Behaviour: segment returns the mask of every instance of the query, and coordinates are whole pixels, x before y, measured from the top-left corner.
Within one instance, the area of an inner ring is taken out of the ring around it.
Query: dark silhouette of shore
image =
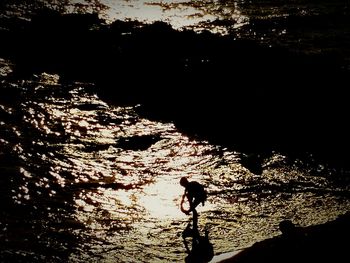
[[[282,221],[280,225],[281,235],[256,243],[252,246],[240,252],[231,258],[220,261],[221,263],[266,262],[270,263],[277,262],[347,262],[349,258],[348,251],[349,245],[350,223],[350,214],[341,215],[335,220],[324,224],[306,227],[302,227],[294,226],[292,222],[288,221]]]
[[[14,62],[14,72],[8,77],[17,80],[30,78],[35,74],[46,72],[59,74],[62,82],[90,82],[95,84],[93,90],[106,101],[121,105],[139,105],[137,113],[151,119],[174,122],[177,127],[191,137],[205,139],[249,154],[242,162],[257,174],[261,174],[261,167],[255,163],[275,149],[293,157],[303,157],[310,153],[321,162],[329,163],[341,169],[349,169],[349,129],[347,124],[348,102],[346,87],[349,73],[339,55],[330,53],[320,54],[301,54],[282,48],[264,46],[250,40],[236,40],[234,36],[220,36],[208,32],[176,31],[166,24],[159,22],[147,25],[137,22],[116,21],[109,26],[95,14],[75,14],[63,15],[51,10],[42,10],[29,21],[16,18],[1,17],[0,56]],[[349,236],[349,217],[345,216],[333,223],[302,229],[282,225],[283,235],[277,238],[258,243],[235,257],[232,262],[271,262],[322,261],[341,262],[346,255],[347,243],[343,241]],[[143,136],[118,142],[123,149],[144,149],[156,142],[159,138]],[[102,185],[109,188],[127,189],[131,186],[117,183]],[[85,188],[101,187],[99,183],[80,185]],[[302,26],[304,19],[294,19],[293,25]],[[9,174],[15,177],[19,172],[10,170]],[[6,100],[7,94],[2,94],[1,100]]]
[[[339,56],[330,53],[322,54],[302,54],[276,47],[271,48],[248,40],[236,40],[234,36],[221,36],[207,32],[197,33],[187,30],[181,32],[160,21],[146,26],[138,22],[128,22],[116,21],[108,26],[95,14],[73,14],[63,15],[53,10],[43,10],[32,17],[31,22],[10,18],[1,18],[5,29],[0,31],[1,39],[1,56],[14,62],[15,66],[13,77],[18,78],[41,72],[59,73],[62,82],[77,81],[91,82],[96,84],[96,91],[102,98],[116,104],[141,105],[138,109],[140,115],[153,119],[174,122],[177,127],[191,136],[196,136],[249,153],[267,154],[274,150],[297,156],[311,153],[323,162],[329,162],[339,167],[348,166],[347,152],[350,146],[347,137],[349,130],[346,120],[348,107],[344,86],[347,80],[348,72]]]

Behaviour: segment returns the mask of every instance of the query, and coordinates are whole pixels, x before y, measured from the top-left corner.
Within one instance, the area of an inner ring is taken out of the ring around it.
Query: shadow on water
[[[207,228],[202,236],[198,228],[198,212],[194,209],[192,213],[192,224],[189,222],[182,234],[183,241],[188,255],[185,259],[185,263],[201,263],[210,262],[214,255],[214,251],[213,246],[210,242],[209,237],[209,232]],[[189,246],[187,238],[192,238],[191,247]]]

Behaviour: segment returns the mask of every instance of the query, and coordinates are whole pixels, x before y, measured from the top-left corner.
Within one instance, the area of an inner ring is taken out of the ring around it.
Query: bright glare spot
[[[89,125],[89,123],[87,121],[83,120],[81,121],[79,121],[78,125],[81,127],[88,127]]]
[[[20,173],[24,175],[22,176],[28,177],[26,178],[31,178],[32,177],[30,173],[31,172],[26,171],[25,169],[21,167],[20,169]]]
[[[194,3],[192,5],[191,1],[178,1],[174,0],[166,1],[151,1],[147,0],[133,1],[128,0],[120,1],[102,0],[101,2],[109,8],[104,11],[109,21],[120,20],[136,20],[151,23],[157,21],[162,21],[170,24],[173,28],[178,29],[194,26],[221,18],[227,16],[227,14],[232,13],[232,18],[234,22],[236,20],[235,27],[239,27],[246,23],[247,17],[241,14],[238,4],[233,9],[228,9],[223,12],[218,12],[218,9],[211,10],[210,8],[203,8],[203,5]],[[223,28],[217,27],[212,30],[218,32],[224,31]]]
[[[121,205],[128,207],[132,205],[132,199],[133,201],[132,193],[129,191],[118,190],[116,191],[105,191],[104,194],[108,197],[110,197],[110,201],[111,200],[115,199],[119,201]]]
[[[100,135],[105,138],[114,138],[114,130],[110,129],[101,129],[100,131]]]
[[[178,180],[164,178],[164,176],[159,178],[159,180],[152,184],[144,188],[142,197],[140,195],[139,204],[145,207],[146,211],[150,218],[155,218],[159,220],[170,219],[177,219],[186,217],[187,216],[180,211],[180,203],[182,194],[184,189],[179,185]]]

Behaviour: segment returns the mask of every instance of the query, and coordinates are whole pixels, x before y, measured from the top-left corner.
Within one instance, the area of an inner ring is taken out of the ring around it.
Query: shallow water
[[[302,226],[317,224],[329,221],[349,210],[348,184],[337,180],[337,174],[320,165],[313,164],[311,160],[293,161],[278,153],[274,153],[263,161],[264,170],[261,175],[255,175],[241,165],[241,153],[202,141],[191,139],[177,130],[172,123],[163,123],[147,120],[137,115],[134,107],[120,107],[109,105],[101,100],[95,93],[93,84],[79,83],[61,85],[59,76],[44,73],[29,80],[2,80],[1,93],[7,95],[1,99],[1,141],[0,166],[2,171],[1,182],[2,214],[0,223],[2,249],[0,257],[4,261],[96,262],[183,262],[186,254],[181,235],[191,217],[180,212],[179,205],[183,190],[179,184],[179,178],[185,175],[204,184],[210,194],[204,207],[199,207],[199,229],[203,234],[206,227],[216,255],[244,248],[256,242],[279,234],[278,225],[281,220],[288,219]],[[5,77],[12,66],[3,59],[1,71]]]
[[[208,191],[208,199],[205,206],[199,206],[199,229],[202,235],[207,228],[215,255],[245,248],[258,241],[281,234],[278,227],[281,220],[288,219],[302,227],[327,222],[350,210],[348,170],[336,170],[306,155],[301,160],[276,152],[269,153],[262,160],[262,173],[255,174],[244,166],[244,153],[188,136],[175,127],[174,123],[152,121],[137,114],[140,105],[124,106],[112,105],[100,99],[98,88],[92,83],[75,82],[61,83],[61,76],[42,72],[27,78],[7,78],[14,68],[11,61],[0,59],[0,193],[1,203],[0,232],[1,262],[84,262],[183,262],[186,255],[182,234],[191,217],[181,213],[179,205],[183,191],[178,180],[185,175],[202,183]],[[247,38],[271,45],[280,45],[313,53],[334,50],[346,58],[349,29],[341,18],[325,28],[321,18],[348,12],[342,1],[323,1],[321,5],[298,1],[285,1],[283,5],[276,1],[190,1],[105,1],[100,2],[110,7],[95,6],[94,10],[111,19],[137,19],[149,23],[160,20],[168,22],[175,28],[206,29],[225,34],[235,34],[239,38]],[[305,28],[305,21],[312,25]]]

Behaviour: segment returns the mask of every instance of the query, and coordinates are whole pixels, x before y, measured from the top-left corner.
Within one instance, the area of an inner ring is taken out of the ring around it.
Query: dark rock
[[[119,147],[128,150],[145,150],[155,143],[160,140],[160,137],[156,135],[142,135],[140,136],[136,136],[124,138],[120,138],[117,143],[117,147]]]
[[[350,214],[341,215],[335,220],[324,224],[306,227],[296,227],[289,220],[281,222],[280,227],[282,235],[259,242],[241,252],[229,259],[222,261],[222,263],[245,262],[264,262],[268,263],[279,262],[346,262],[349,258],[348,254],[350,227]]]
[[[138,109],[140,114],[148,118],[174,122],[177,127],[191,136],[195,135],[217,144],[222,144],[244,152],[266,152],[274,150],[287,153],[300,154],[312,152],[317,157],[340,166],[348,165],[347,151],[350,147],[348,139],[349,128],[346,122],[347,116],[347,96],[343,87],[347,80],[347,75],[337,57],[330,54],[300,54],[281,48],[263,46],[254,41],[236,40],[234,35],[222,36],[206,32],[198,33],[191,31],[176,31],[165,23],[159,22],[149,25],[140,26],[140,22],[115,22],[111,25],[106,25],[94,15],[63,15],[45,12],[34,17],[31,23],[21,22],[22,26],[0,32],[0,37],[4,40],[0,45],[0,54],[15,63],[14,75],[18,78],[38,72],[58,73],[62,77],[62,81],[82,81],[96,83],[96,91],[105,100],[119,105],[142,104]]]

